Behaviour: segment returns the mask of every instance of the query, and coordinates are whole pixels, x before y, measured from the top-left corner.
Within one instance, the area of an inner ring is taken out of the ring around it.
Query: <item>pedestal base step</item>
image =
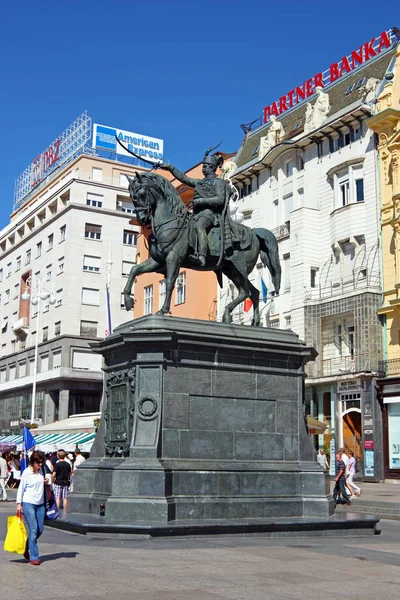
[[[70,514],[67,519],[59,519],[55,521],[46,521],[46,526],[81,534],[129,535],[150,538],[229,535],[260,535],[270,537],[299,536],[359,536],[379,534],[377,527],[380,518],[373,515],[344,512],[325,518],[294,517],[292,518],[235,520],[185,521],[172,521],[167,523],[143,522],[126,523],[88,514]]]

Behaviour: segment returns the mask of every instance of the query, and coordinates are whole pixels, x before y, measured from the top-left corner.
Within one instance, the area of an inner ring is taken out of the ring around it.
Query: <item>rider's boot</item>
[[[198,236],[198,262],[200,266],[205,267],[206,265],[206,261],[208,241],[206,232],[203,228],[199,227],[197,228]]]

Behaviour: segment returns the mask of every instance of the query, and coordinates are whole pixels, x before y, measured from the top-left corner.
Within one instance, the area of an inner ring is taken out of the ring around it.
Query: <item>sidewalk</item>
[[[352,500],[352,506],[348,508],[340,504],[337,510],[350,510],[353,512],[359,512],[375,514],[382,519],[396,519],[400,520],[400,480],[399,483],[369,483],[357,482],[358,487],[362,490],[361,496]],[[331,481],[331,492],[333,491],[334,481]]]

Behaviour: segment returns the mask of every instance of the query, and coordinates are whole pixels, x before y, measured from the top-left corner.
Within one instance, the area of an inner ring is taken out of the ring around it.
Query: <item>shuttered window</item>
[[[87,304],[95,306],[99,306],[99,289],[83,288],[82,289],[82,298],[81,300],[82,304]]]
[[[134,263],[132,262],[126,261],[122,261],[122,275],[127,276],[129,275],[131,269],[134,265]]]
[[[96,273],[100,272],[101,260],[101,258],[99,257],[84,255],[83,260],[83,270],[85,271],[96,272]]]
[[[53,353],[53,369],[60,368],[61,366],[61,351],[59,351]]]
[[[94,354],[90,352],[79,350],[73,350],[72,367],[74,369],[84,370],[88,370],[101,371],[102,357]]]
[[[86,223],[85,226],[85,238],[99,240],[101,239],[101,235],[102,227],[101,225]]]
[[[97,322],[89,321],[81,321],[80,328],[80,335],[84,337],[97,337],[97,330],[98,324]]]

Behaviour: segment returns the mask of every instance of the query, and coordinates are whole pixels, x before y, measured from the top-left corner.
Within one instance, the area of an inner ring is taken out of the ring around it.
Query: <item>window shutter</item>
[[[95,305],[98,306],[99,304],[99,289],[82,288],[82,303],[85,304]]]

